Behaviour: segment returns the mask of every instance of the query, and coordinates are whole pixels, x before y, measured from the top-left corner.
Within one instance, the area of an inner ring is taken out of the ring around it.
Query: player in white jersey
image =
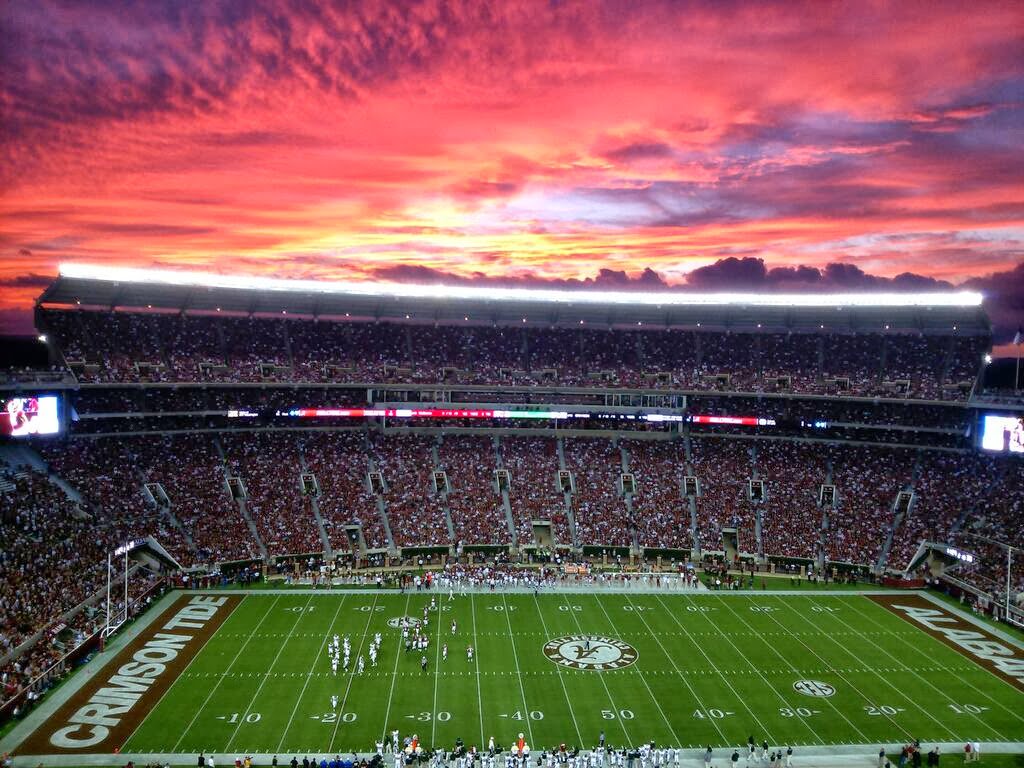
[[[457,624],[455,620],[453,620],[451,624],[451,635],[456,635],[457,629]]]
[[[377,666],[377,656],[376,647],[371,645],[369,651],[369,655],[371,663],[371,666]]]
[[[467,652],[467,661],[472,662],[474,654],[474,650],[472,645],[467,645],[466,654]]]
[[[447,660],[448,651],[448,647],[446,643],[442,645],[442,660],[445,661]]]
[[[360,655],[357,661],[357,671],[359,675],[363,674],[365,667],[365,663],[364,656]]]
[[[336,710],[338,702],[338,698],[337,695],[332,695],[331,698],[331,704],[332,710]]]

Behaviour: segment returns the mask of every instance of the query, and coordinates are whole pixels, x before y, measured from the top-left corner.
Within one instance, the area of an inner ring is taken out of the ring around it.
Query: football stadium
[[[5,662],[3,749],[22,764],[79,765],[230,763],[481,760],[482,764],[673,765],[712,764],[845,764],[968,749],[989,759],[1024,750],[1024,614],[1021,610],[1022,419],[979,392],[992,337],[982,297],[971,293],[797,295],[591,293],[464,287],[444,292],[409,285],[274,280],[67,263],[37,299],[36,322],[52,358],[50,369],[8,374],[3,502],[15,637]]]
[[[871,0],[4,0],[0,23],[0,768],[1024,768],[1024,0]]]

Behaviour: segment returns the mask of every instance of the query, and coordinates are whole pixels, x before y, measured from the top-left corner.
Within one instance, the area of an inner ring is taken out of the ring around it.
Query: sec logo
[[[638,651],[632,646],[617,639],[601,636],[572,635],[552,639],[543,646],[543,653],[552,662],[564,667],[580,670],[601,671],[615,670],[634,664],[638,657]]]
[[[395,629],[402,628],[403,623],[410,628],[414,628],[421,625],[421,620],[408,616],[402,616],[398,617],[395,617],[387,621],[388,626]]]
[[[814,680],[797,680],[793,686],[794,690],[804,695],[818,697],[829,697],[835,694],[835,688],[829,684]]]

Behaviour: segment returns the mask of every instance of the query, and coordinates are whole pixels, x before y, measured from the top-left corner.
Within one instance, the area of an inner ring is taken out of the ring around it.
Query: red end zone
[[[918,595],[869,595],[870,599],[896,614],[1007,682],[1019,690],[1024,691],[1024,652],[1018,647],[999,638],[985,629]]]
[[[237,595],[183,595],[115,656],[113,661],[78,691],[19,745],[16,753],[30,755],[59,754],[111,753],[120,747],[154,707],[162,696],[243,599]]]

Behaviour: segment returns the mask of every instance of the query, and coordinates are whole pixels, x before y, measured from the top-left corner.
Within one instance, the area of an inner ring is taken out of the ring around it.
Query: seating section
[[[510,501],[517,534],[517,539],[520,544],[534,543],[532,520],[550,521],[555,544],[567,545],[573,543],[563,494],[557,490],[556,477],[559,467],[556,440],[548,438],[503,438],[500,443],[504,468],[510,472]]]
[[[345,431],[315,433],[305,437],[303,448],[309,471],[315,475],[320,488],[319,509],[333,550],[340,552],[353,551],[352,543],[346,533],[346,526],[360,525],[365,546],[370,549],[387,548],[387,534],[377,508],[376,498],[370,491],[367,479],[369,468],[363,432]]]
[[[386,487],[385,497],[389,522],[395,545],[401,547],[418,545],[448,546],[452,544],[441,496],[434,492],[432,476],[434,469],[432,454],[433,439],[415,436],[388,436],[374,435],[371,441],[371,450]]]
[[[882,450],[864,447],[830,448],[829,453],[837,499],[835,508],[828,512],[829,525],[825,537],[825,551],[829,560],[868,564],[873,565],[877,563],[890,526],[893,521],[893,507],[898,493],[906,487],[912,479],[915,457],[913,453],[905,449]]]
[[[510,544],[510,534],[506,514],[495,486],[496,454],[492,439],[476,437],[453,437],[445,438],[439,450],[441,465],[446,472],[450,488],[447,501],[454,528],[456,541],[466,544]]]
[[[827,478],[827,461],[818,445],[774,441],[758,444],[756,460],[757,475],[764,485],[764,500],[760,505],[762,524],[762,546],[765,553],[815,559],[821,550],[822,509],[819,505],[820,490]]]
[[[636,492],[631,497],[638,544],[643,547],[689,549],[692,545],[690,502],[682,495],[683,478],[685,474],[685,453],[680,441],[656,442],[634,440],[624,442],[629,458],[629,470],[634,477]]]
[[[203,315],[48,310],[43,313],[44,328],[54,337],[67,363],[82,382],[178,381],[183,382],[455,382],[469,384],[520,384],[545,383],[576,386],[679,387],[694,389],[769,392],[780,390],[819,394],[839,391],[857,395],[962,400],[968,396],[989,343],[988,338],[905,334],[773,333],[513,327],[447,326]]]
[[[255,525],[261,540],[268,551],[277,554],[297,554],[322,552],[322,546],[316,522],[301,492],[300,477],[302,472],[298,437],[292,434],[255,433],[247,435],[229,435],[222,438],[226,464],[231,474],[241,479],[247,491],[246,510]]]
[[[723,547],[722,528],[736,528],[740,553],[757,553],[754,511],[748,497],[748,483],[754,468],[747,441],[736,441],[720,439],[693,439],[692,444],[692,465],[700,486],[700,494],[696,502],[698,534],[702,550],[721,551]]]
[[[622,467],[620,450],[608,439],[573,439],[565,442],[565,466],[574,474],[575,490],[573,497],[573,510],[578,543],[584,545],[631,546],[633,542],[632,533],[633,525],[624,501],[617,489],[617,483]]]

